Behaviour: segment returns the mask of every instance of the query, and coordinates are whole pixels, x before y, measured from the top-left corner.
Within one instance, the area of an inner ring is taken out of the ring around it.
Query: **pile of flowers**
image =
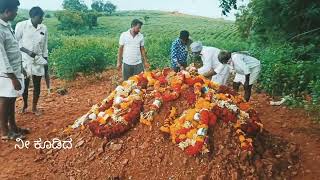
[[[152,126],[155,116],[163,106],[169,102],[175,101],[179,99],[185,100],[188,104],[189,108],[184,110],[182,114],[178,114],[177,108],[172,107],[165,118],[163,124],[160,129],[163,133],[169,134],[173,143],[190,155],[195,155],[209,152],[208,146],[209,132],[218,122],[227,124],[235,131],[239,139],[239,145],[243,151],[250,153],[254,152],[253,145],[253,141],[256,134],[262,131],[263,127],[257,114],[241,96],[226,86],[220,86],[201,76],[196,73],[194,68],[191,67],[184,71],[176,73],[169,69],[165,69],[160,71],[145,72],[134,76],[120,85],[104,100],[100,104],[94,105],[88,113],[75,121],[71,128],[75,128],[87,124],[94,135],[104,138],[112,138],[120,135],[131,128],[139,119],[142,124]]]
[[[93,106],[89,112],[85,115],[77,120],[71,127],[76,128],[88,121],[90,121],[87,124],[92,133],[97,136],[103,138],[112,138],[120,135],[131,128],[139,118],[140,114],[143,104],[143,95],[144,93],[138,85],[138,81],[129,80],[124,82],[120,85],[105,99],[99,104]]]

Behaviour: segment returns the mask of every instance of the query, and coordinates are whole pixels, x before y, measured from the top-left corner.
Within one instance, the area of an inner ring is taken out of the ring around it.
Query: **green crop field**
[[[121,33],[129,29],[131,21],[136,18],[141,20],[145,23],[142,30],[145,37],[145,47],[146,47],[149,59],[153,68],[169,66],[169,57],[171,42],[178,37],[180,30],[188,30],[190,33],[193,41],[202,41],[204,45],[217,47],[219,48],[233,50],[246,50],[248,43],[240,38],[237,32],[234,22],[220,19],[215,19],[186,15],[177,13],[154,11],[122,11],[110,16],[103,16],[98,19],[98,27],[94,27],[93,30],[85,30],[85,32],[75,37],[66,37],[63,32],[58,31],[58,21],[55,17],[46,19],[44,23],[48,26],[50,35],[49,42],[50,50],[53,50],[52,56],[54,60],[57,59],[62,50],[54,51],[62,41],[66,44],[66,41],[81,41],[85,39],[85,41],[99,41],[101,46],[108,47],[106,58],[107,64],[114,65],[116,61],[118,42],[119,37]],[[146,23],[144,20],[145,16],[149,17]]]

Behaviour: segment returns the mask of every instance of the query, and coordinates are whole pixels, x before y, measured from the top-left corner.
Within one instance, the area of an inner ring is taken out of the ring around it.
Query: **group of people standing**
[[[41,80],[44,75],[48,89],[48,93],[50,93],[50,81],[48,69],[48,32],[46,26],[42,24],[44,12],[40,7],[34,7],[29,11],[30,19],[17,23],[15,31],[11,28],[10,21],[13,21],[17,15],[18,8],[20,4],[19,0],[0,0],[0,120],[1,140],[7,140],[24,139],[26,134],[30,133],[30,129],[26,128],[21,128],[17,126],[15,118],[15,106],[16,98],[22,95],[24,103],[21,113],[25,113],[28,106],[28,92],[30,81],[32,78],[33,86],[33,94],[32,113],[38,116],[42,113],[38,110],[37,106],[41,91]]]
[[[178,72],[186,68],[188,64],[189,48],[191,51],[191,56],[201,58],[201,66],[198,70],[198,73],[221,85],[226,85],[228,81],[230,74],[232,71],[236,73],[233,84],[234,91],[238,91],[242,83],[245,92],[244,97],[246,101],[250,100],[252,88],[253,84],[257,81],[261,68],[260,61],[246,53],[240,52],[230,52],[213,47],[203,46],[201,42],[192,42],[189,32],[184,30],[180,32],[180,36],[173,41],[172,44],[170,53],[171,61],[171,66],[174,71]],[[122,70],[123,80],[126,80],[132,76],[143,72],[145,68],[149,68],[149,64],[147,58],[144,46],[144,38],[140,31],[143,23],[136,19],[132,21],[131,28],[127,31],[122,33],[120,37],[119,44],[120,45],[119,49],[117,65],[118,69]]]
[[[37,106],[41,91],[41,80],[44,75],[49,93],[50,93],[50,80],[48,70],[48,31],[46,26],[42,24],[44,12],[40,7],[34,7],[29,11],[30,19],[18,23],[14,32],[9,22],[14,20],[17,15],[19,0],[0,0],[0,117],[1,139],[6,140],[24,139],[26,134],[30,133],[30,129],[18,127],[15,120],[15,106],[16,98],[22,95],[24,103],[20,113],[25,113],[28,107],[28,90],[31,79],[33,83],[33,95],[32,112],[36,115],[42,115]],[[208,78],[212,78],[213,81],[222,85],[226,85],[231,70],[235,70],[236,74],[234,81],[234,88],[237,92],[241,84],[245,87],[245,99],[249,101],[251,94],[252,85],[257,80],[260,70],[260,61],[246,54],[237,52],[232,53],[213,47],[202,46],[201,42],[191,42],[188,31],[181,31],[179,37],[173,41],[171,48],[171,65],[174,71],[179,72],[188,66],[189,48],[193,57],[201,57],[202,65],[198,70],[198,73]],[[143,25],[140,20],[134,19],[131,24],[131,28],[127,31],[121,34],[119,42],[119,48],[117,64],[118,69],[122,71],[123,80],[126,80],[132,76],[143,72],[145,68],[149,68],[149,64],[144,46],[144,36],[140,31]]]

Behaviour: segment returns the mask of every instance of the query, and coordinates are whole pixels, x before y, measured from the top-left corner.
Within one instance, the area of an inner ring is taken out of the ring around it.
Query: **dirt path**
[[[67,153],[40,152],[31,147],[30,149],[16,150],[14,147],[16,142],[5,143],[0,141],[0,179],[78,179],[76,174],[81,174],[83,179],[107,179],[106,174],[112,174],[119,171],[117,169],[110,169],[108,165],[115,163],[119,163],[118,168],[128,177],[135,177],[135,173],[142,176],[147,173],[151,179],[179,179],[181,173],[187,174],[190,173],[190,179],[194,179],[202,174],[201,169],[205,166],[206,160],[197,158],[191,159],[182,155],[170,142],[165,140],[156,133],[154,133],[148,137],[141,137],[141,133],[150,133],[152,130],[141,125],[137,125],[137,127],[120,138],[113,141],[115,145],[120,145],[120,151],[101,152],[97,155],[92,155],[98,151],[93,152],[94,148],[103,148],[105,145],[104,141],[90,136],[86,142],[85,151],[81,152],[76,148]],[[89,79],[80,79],[72,83],[68,84],[68,94],[64,96],[59,95],[55,93],[49,96],[43,91],[43,97],[41,97],[40,107],[44,110],[44,114],[40,118],[28,113],[23,115],[17,114],[17,120],[21,126],[32,128],[32,134],[28,136],[28,140],[32,141],[40,139],[45,140],[55,138],[61,134],[61,130],[70,124],[80,115],[84,114],[94,103],[98,102],[103,98],[114,88],[116,81],[116,72],[109,71],[98,77]],[[320,128],[319,124],[313,123],[302,110],[293,110],[283,107],[273,107],[268,105],[269,97],[263,94],[254,95],[253,104],[260,114],[260,117],[268,131],[300,146],[302,155],[301,169],[297,173],[294,179],[320,179]],[[166,149],[170,149],[177,161],[182,161],[176,166],[171,162],[174,160],[166,156]],[[62,87],[62,82],[54,79],[54,87]],[[190,170],[183,166],[188,163],[195,163]],[[138,167],[131,167],[138,163],[132,164],[135,161],[140,161]],[[147,167],[152,167],[156,170],[150,173]],[[173,176],[167,176],[166,172],[178,172],[171,175]],[[21,99],[18,99],[17,107],[21,107]],[[81,132],[77,136],[83,136],[85,132]],[[136,168],[136,172],[129,172],[130,170]],[[49,156],[50,158],[43,159],[43,156]],[[158,144],[154,144],[153,137]],[[140,140],[137,138],[144,138],[144,141]],[[157,147],[160,142],[162,147]]]

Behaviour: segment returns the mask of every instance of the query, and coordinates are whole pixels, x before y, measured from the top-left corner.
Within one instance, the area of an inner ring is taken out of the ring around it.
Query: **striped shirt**
[[[0,76],[5,77],[7,77],[6,73],[13,73],[19,78],[23,77],[22,70],[22,58],[20,50],[18,41],[16,39],[13,31],[9,23],[6,22],[1,19],[0,20]]]

